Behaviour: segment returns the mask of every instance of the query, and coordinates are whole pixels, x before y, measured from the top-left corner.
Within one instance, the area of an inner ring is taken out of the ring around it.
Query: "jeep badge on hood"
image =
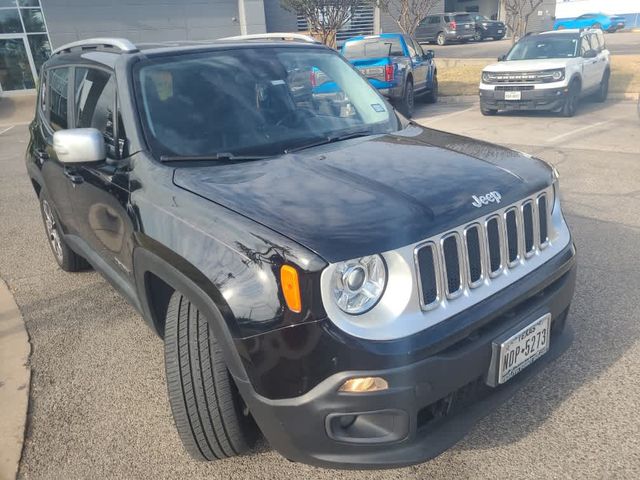
[[[491,202],[500,203],[502,197],[500,193],[496,191],[493,191],[479,197],[475,195],[472,195],[473,202],[472,203],[473,206],[479,208]]]

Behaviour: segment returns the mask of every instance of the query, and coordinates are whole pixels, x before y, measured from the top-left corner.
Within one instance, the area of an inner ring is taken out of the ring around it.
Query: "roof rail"
[[[73,42],[63,45],[52,52],[52,55],[54,55],[69,51],[73,48],[90,48],[105,47],[120,51],[124,53],[133,53],[138,52],[138,48],[131,42],[127,39],[123,38],[111,38],[102,37],[98,38],[92,38]]]
[[[320,43],[319,41],[310,36],[298,33],[263,33],[261,34],[251,34],[220,38],[219,40],[227,41],[244,40],[278,40],[287,41],[287,40],[304,42],[309,43]]]

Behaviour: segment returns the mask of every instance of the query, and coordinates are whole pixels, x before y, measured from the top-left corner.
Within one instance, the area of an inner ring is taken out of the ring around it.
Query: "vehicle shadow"
[[[568,217],[578,249],[578,275],[576,291],[568,320],[573,328],[575,337],[572,345],[563,356],[546,366],[538,375],[534,376],[509,400],[480,422],[456,448],[464,450],[485,450],[516,442],[542,427],[550,416],[579,388],[602,375],[632,347],[640,335],[640,330],[635,309],[635,286],[628,281],[629,276],[638,270],[640,262],[633,253],[639,242],[637,229],[623,225],[575,215],[571,215],[569,210]],[[617,252],[617,255],[603,255],[603,252]],[[612,265],[607,261],[616,258],[616,264]],[[585,417],[582,421],[591,423],[592,419]]]

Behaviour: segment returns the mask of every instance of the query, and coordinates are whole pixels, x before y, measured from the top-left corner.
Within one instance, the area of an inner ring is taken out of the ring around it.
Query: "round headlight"
[[[553,80],[561,80],[564,76],[564,72],[561,70],[557,70],[553,72],[552,75]]]
[[[490,82],[492,79],[492,77],[490,73],[484,72],[482,74],[482,80],[485,82]]]
[[[338,307],[346,313],[354,315],[364,313],[374,307],[383,294],[386,283],[387,271],[384,261],[380,255],[373,255],[338,263],[332,277],[333,296]]]

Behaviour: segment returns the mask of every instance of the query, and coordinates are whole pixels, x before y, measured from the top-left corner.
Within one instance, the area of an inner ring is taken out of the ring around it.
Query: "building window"
[[[20,10],[23,23],[26,33],[37,32],[46,32],[46,29],[43,16],[41,9],[37,8],[22,8]]]
[[[44,16],[39,0],[0,0],[0,33],[2,37],[0,41],[0,91],[8,91],[34,88],[36,80],[43,63],[51,56],[51,47]]]
[[[0,33],[6,34],[15,33],[22,33],[23,31],[22,26],[18,12],[18,9],[0,9]]]

